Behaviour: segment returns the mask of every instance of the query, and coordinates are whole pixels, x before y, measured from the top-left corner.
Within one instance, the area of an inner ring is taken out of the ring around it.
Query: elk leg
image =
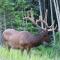
[[[24,49],[23,47],[21,50],[21,54],[23,55]]]
[[[8,50],[9,52],[11,47],[9,46],[8,46]]]
[[[29,59],[31,56],[30,48],[27,48],[27,54],[29,54]]]
[[[29,54],[30,50],[30,48],[27,48],[27,54]]]
[[[10,47],[11,48],[7,42],[4,42],[4,44],[8,50],[9,51],[10,51]]]

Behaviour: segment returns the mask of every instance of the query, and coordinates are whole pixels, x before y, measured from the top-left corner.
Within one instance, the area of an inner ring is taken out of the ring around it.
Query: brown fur
[[[39,33],[35,35],[34,35],[31,33],[27,31],[20,31],[20,32],[13,29],[6,29],[3,33],[4,42],[6,46],[17,49],[21,49],[23,51],[25,49],[29,50],[28,51],[33,47],[39,46],[40,44],[44,42],[48,42],[49,41],[48,38],[48,31],[47,30],[45,31],[43,30]]]

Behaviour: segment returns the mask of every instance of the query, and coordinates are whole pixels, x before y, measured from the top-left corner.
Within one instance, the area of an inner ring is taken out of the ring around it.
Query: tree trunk
[[[56,0],[53,0],[56,13],[57,20],[58,24],[58,30],[60,33],[60,13],[59,9],[58,0],[54,1]]]

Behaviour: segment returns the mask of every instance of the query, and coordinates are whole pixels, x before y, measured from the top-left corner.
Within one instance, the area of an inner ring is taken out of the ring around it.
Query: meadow
[[[32,48],[30,52],[30,56],[29,53],[28,55],[26,51],[24,51],[23,55],[22,55],[20,50],[15,49],[11,49],[10,52],[8,49],[1,47],[0,50],[0,60],[60,60],[60,42],[58,33],[56,33],[56,42],[54,46],[50,47],[47,46],[47,47],[43,45],[41,45],[35,48]]]

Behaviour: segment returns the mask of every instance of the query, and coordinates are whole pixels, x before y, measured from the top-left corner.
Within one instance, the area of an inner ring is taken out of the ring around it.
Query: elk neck
[[[41,30],[43,31],[39,32],[35,35],[34,34],[34,38],[35,42],[43,43],[45,37],[47,36],[48,38],[48,31]]]

